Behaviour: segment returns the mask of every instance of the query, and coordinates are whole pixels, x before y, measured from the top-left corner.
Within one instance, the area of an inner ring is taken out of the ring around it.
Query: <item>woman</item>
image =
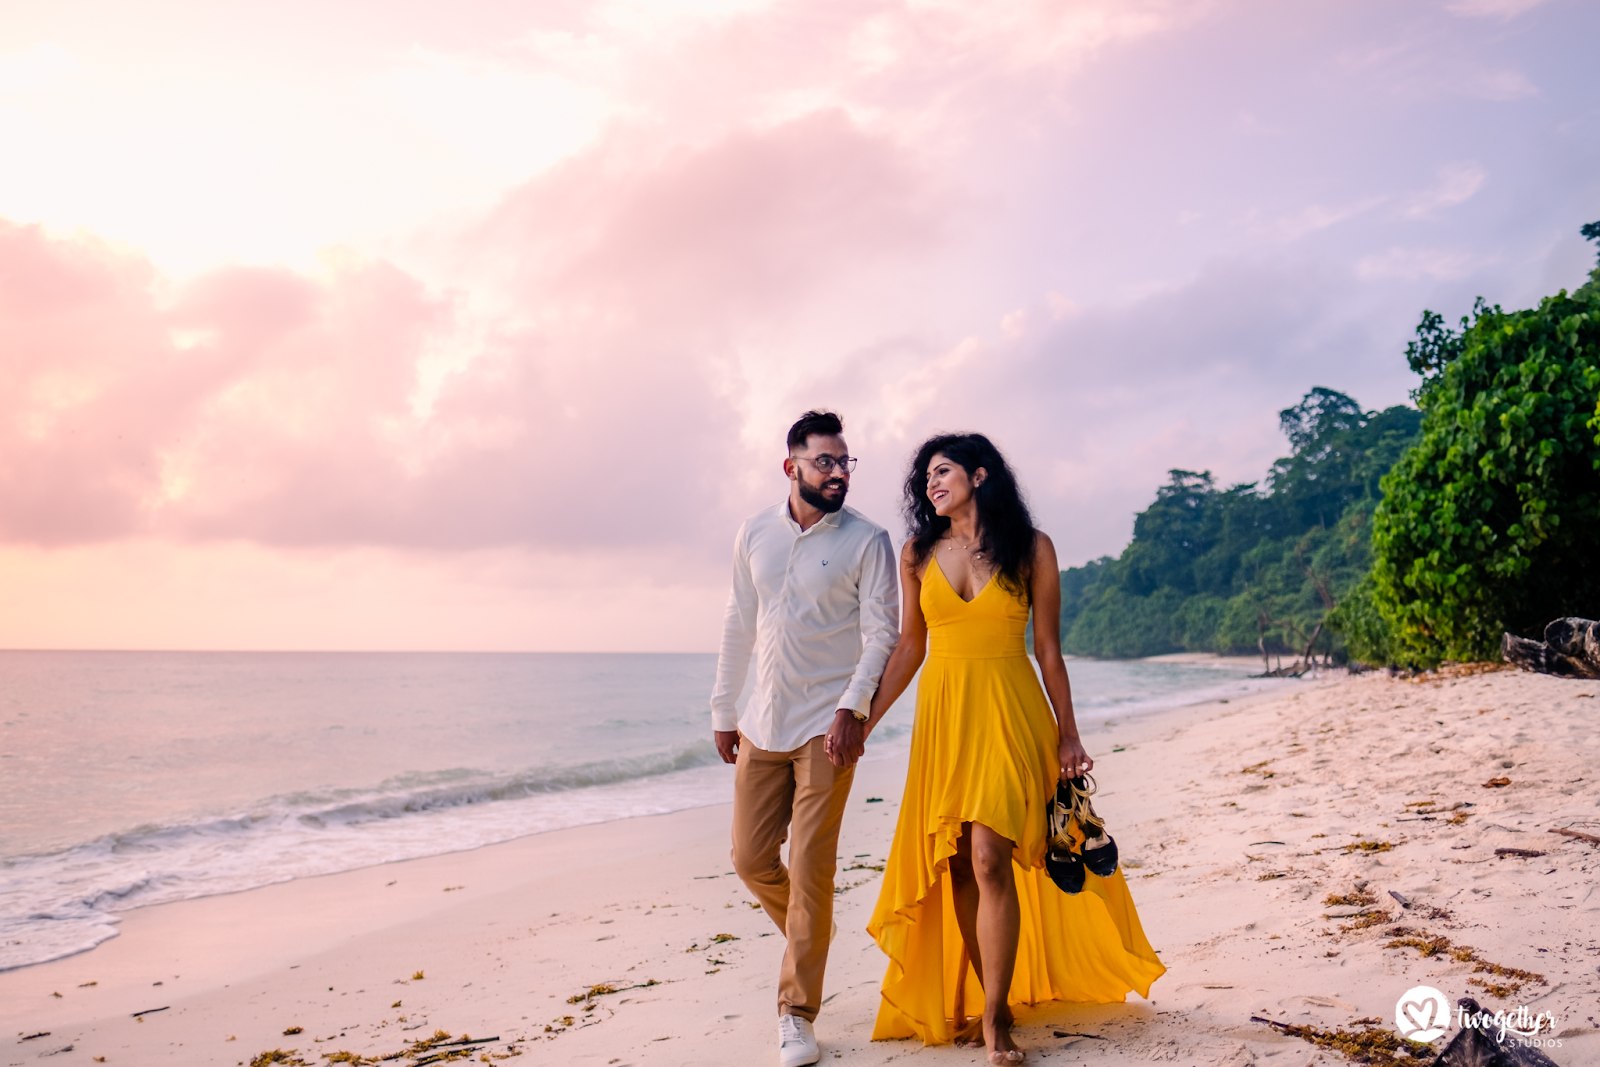
[[[1120,871],[1104,878],[1090,876],[1082,893],[1066,895],[1045,877],[1046,807],[1058,779],[1079,776],[1095,765],[1080,741],[1058,637],[1060,597],[1056,554],[1048,536],[1036,530],[1011,471],[990,441],[980,434],[938,435],[919,448],[905,483],[905,510],[911,534],[901,553],[902,631],[870,708],[869,728],[877,723],[922,666],[905,795],[881,890],[868,930],[890,958],[873,1038],[919,1036],[926,1044],[983,1041],[992,1064],[1019,1064],[1025,1056],[1011,1038],[1011,1004],[1056,1000],[1118,1002],[1132,989],[1144,996],[1164,968],[1145,938]],[[1023,641],[1030,608],[1042,693]],[[982,999],[982,1023],[965,1026],[964,1007]]]

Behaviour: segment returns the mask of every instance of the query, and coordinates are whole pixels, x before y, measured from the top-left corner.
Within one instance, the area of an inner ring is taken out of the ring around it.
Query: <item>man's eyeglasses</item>
[[[846,455],[837,457],[824,453],[814,457],[790,456],[794,460],[810,463],[818,472],[826,475],[832,472],[837,468],[846,473],[853,471],[858,463],[858,458]]]

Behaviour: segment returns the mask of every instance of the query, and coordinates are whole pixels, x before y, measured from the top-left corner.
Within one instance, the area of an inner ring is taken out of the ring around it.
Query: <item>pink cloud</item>
[[[600,305],[608,316],[638,316],[685,326],[697,320],[753,319],[797,305],[820,286],[838,285],[865,263],[900,256],[928,245],[939,229],[914,158],[894,142],[864,130],[839,111],[824,110],[766,129],[740,129],[699,150],[679,150],[646,165],[625,160],[607,147],[581,157],[511,194],[489,220],[479,237],[514,264],[520,287],[531,300],[573,302],[584,310]]]
[[[154,277],[145,262],[90,241],[53,242],[37,229],[0,222],[0,466],[0,538],[44,544],[115,537],[136,530],[142,522],[141,498],[152,482],[154,428],[150,410],[122,406],[139,369],[164,365],[170,357],[160,318],[149,299]]]
[[[296,546],[363,544],[438,549],[510,545],[570,551],[602,545],[661,543],[665,516],[672,516],[670,542],[720,547],[742,501],[723,465],[739,458],[739,338],[802,314],[808,295],[843,286],[866,267],[905,256],[937,238],[913,164],[890,142],[867,135],[839,113],[823,113],[765,130],[744,131],[648,167],[617,168],[602,149],[517,192],[462,243],[461,258],[482,276],[508,261],[517,302],[484,320],[463,310],[468,294],[440,293],[388,262],[342,262],[318,277],[281,269],[226,267],[167,292],[145,263],[83,241],[10,227],[2,255],[9,275],[28,278],[31,291],[14,290],[7,325],[6,458],[0,472],[6,507],[0,537],[55,546],[140,535]],[[437,387],[424,388],[425,369],[437,357],[450,364]]]
[[[1000,317],[984,332],[953,343],[911,336],[887,339],[864,348],[814,393],[791,393],[795,405],[810,395],[830,395],[847,417],[852,451],[866,456],[858,473],[857,505],[899,534],[900,482],[916,445],[934,432],[971,430],[989,434],[1014,465],[1040,525],[1053,536],[1064,566],[1081,562],[1125,545],[1135,513],[1147,506],[1172,467],[1210,469],[1220,485],[1259,480],[1287,447],[1277,428],[1277,414],[1316,384],[1347,391],[1368,408],[1401,402],[1408,379],[1400,352],[1410,321],[1374,311],[1361,280],[1329,271],[1303,252],[1270,257],[1218,263],[1201,276],[1122,303],[1064,310],[1059,297]]]
[[[1401,398],[1410,382],[1399,353],[1421,307],[1458,308],[1518,285],[1517,263],[1540,262],[1561,232],[1585,271],[1593,253],[1572,232],[1582,198],[1570,175],[1593,173],[1577,45],[1592,18],[1550,4],[1508,37],[1496,21],[1318,6],[1291,20],[1239,5],[1030,1],[1009,5],[778,0],[736,13],[670,20],[604,3],[402,11],[375,21],[294,2],[250,31],[208,13],[180,37],[83,36],[67,16],[39,7],[41,39],[60,37],[95,91],[82,115],[41,100],[36,139],[16,166],[55,215],[13,198],[0,212],[52,220],[52,231],[0,223],[0,536],[12,563],[94,557],[96,578],[141,565],[140,544],[181,572],[187,558],[237,556],[240,575],[274,560],[304,583],[239,581],[240,590],[290,588],[281,615],[367,558],[381,560],[352,603],[426,561],[444,571],[485,555],[530,562],[525,583],[484,581],[515,600],[548,596],[554,575],[606,576],[620,604],[639,581],[698,582],[714,628],[728,537],[740,517],[783,492],[776,465],[785,423],[812,403],[839,407],[862,463],[851,500],[892,526],[902,464],[919,438],[940,427],[987,430],[1010,450],[1066,563],[1116,549],[1170,465],[1213,467],[1221,480],[1257,477],[1281,447],[1272,416],[1314,383],[1348,390],[1370,405]],[[89,219],[105,234],[144,235],[161,263],[286,254],[317,268],[228,267],[181,280],[114,246],[62,234]],[[551,73],[599,108],[547,154],[495,150],[565,126],[533,111]],[[419,128],[388,78],[419,39],[451,76],[423,84],[430,120]],[[1520,146],[1497,157],[1493,183],[1450,163],[1482,140]],[[1461,261],[1391,252],[1401,214],[1418,250],[1463,248]],[[278,215],[231,211],[253,180],[273,195]],[[159,151],[117,170],[126,146],[185,145],[192,168]],[[429,129],[461,127],[466,155],[430,151]],[[104,39],[154,47],[130,68]],[[1514,15],[1530,0],[1456,5]],[[274,227],[289,217],[304,229],[280,245]],[[328,113],[308,122],[304,100],[327,99]],[[1482,96],[1518,101],[1511,109],[1472,106]],[[535,173],[587,136],[591,147]],[[317,260],[327,243],[363,249]],[[508,105],[502,73],[526,90]],[[617,643],[603,620],[589,644]],[[140,580],[147,601],[167,584]]]
[[[296,454],[315,453],[329,497],[342,499],[384,477],[393,460],[374,444],[380,424],[404,416],[416,358],[431,331],[446,323],[444,306],[425,296],[417,282],[382,264],[351,268],[320,282],[285,271],[228,269],[202,277],[167,300],[145,263],[79,240],[54,239],[9,226],[1,253],[7,274],[30,278],[29,301],[13,301],[3,327],[7,385],[0,412],[5,444],[0,470],[4,537],[16,541],[59,545],[148,533],[174,535],[203,532],[216,516],[272,490],[296,467]],[[338,488],[327,474],[353,464],[359,455],[371,462]],[[272,540],[273,530],[230,527],[229,534]]]

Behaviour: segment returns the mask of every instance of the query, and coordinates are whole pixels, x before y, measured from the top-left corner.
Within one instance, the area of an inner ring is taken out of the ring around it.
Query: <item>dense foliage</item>
[[[1600,273],[1575,292],[1546,297],[1536,308],[1511,313],[1479,302],[1457,332],[1428,311],[1406,355],[1423,380],[1416,396],[1423,415],[1421,437],[1382,482],[1383,500],[1373,520],[1374,564],[1370,581],[1346,610],[1356,618],[1347,636],[1359,658],[1426,666],[1445,660],[1497,658],[1502,631],[1537,637],[1549,620],[1569,614],[1600,615],[1600,571],[1595,559],[1600,527]],[[1600,223],[1583,229],[1585,237],[1600,238]]]
[[[1274,464],[1263,489],[1253,482],[1219,490],[1209,472],[1174,470],[1152,504],[1136,518],[1132,542],[1122,554],[1061,573],[1063,648],[1073,654],[1128,658],[1173,651],[1260,652],[1299,655],[1314,643],[1317,651],[1343,657],[1344,641],[1327,626],[1329,611],[1362,582],[1371,564],[1370,519],[1381,494],[1380,479],[1415,438],[1421,415],[1407,406],[1369,413],[1343,393],[1317,387],[1279,417],[1292,452]]]
[[[1122,554],[1061,573],[1063,648],[1079,654],[1125,658],[1179,650],[1349,656],[1366,662],[1426,666],[1446,660],[1496,659],[1503,631],[1536,637],[1557,616],[1600,616],[1600,566],[1594,565],[1600,529],[1600,267],[1598,263],[1584,287],[1546,298],[1536,308],[1509,313],[1480,299],[1456,329],[1426,310],[1405,356],[1422,381],[1414,395],[1419,407],[1366,412],[1344,394],[1317,387],[1279,417],[1292,452],[1274,464],[1263,490],[1253,483],[1218,490],[1209,472],[1176,470],[1136,520],[1133,541]],[[1600,244],[1600,221],[1582,227],[1583,236]]]

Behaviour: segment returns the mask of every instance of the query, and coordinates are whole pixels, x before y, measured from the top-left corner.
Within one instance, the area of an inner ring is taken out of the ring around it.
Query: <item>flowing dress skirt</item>
[[[1053,793],[1058,766],[1058,729],[1023,643],[1027,605],[992,581],[972,602],[962,601],[932,562],[923,583],[922,604],[930,631],[930,652],[921,674],[905,792],[879,898],[867,929],[889,958],[873,1038],[917,1037],[929,1045],[951,1041],[958,988],[962,983],[965,1014],[980,1015],[984,996],[965,955],[954,911],[948,867],[965,823],[980,822],[1015,843],[1013,862],[1022,921],[1010,1001],[1014,1005],[1048,1001],[1121,1002],[1130,990],[1147,997],[1151,985],[1165,970],[1145,936],[1120,869],[1104,879],[1089,873],[1084,891],[1073,896],[1060,891],[1044,872],[1047,800]]]

